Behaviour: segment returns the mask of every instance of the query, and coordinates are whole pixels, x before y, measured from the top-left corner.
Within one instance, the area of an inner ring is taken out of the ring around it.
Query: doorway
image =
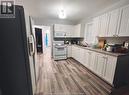
[[[43,45],[44,47],[43,48],[45,53],[48,49],[51,49],[51,33],[50,26],[44,26],[42,27],[43,35]]]
[[[40,28],[35,28],[36,43],[37,53],[43,53],[43,45],[42,42],[43,44],[42,39],[42,29]]]
[[[51,27],[49,26],[41,26],[35,25],[35,33],[36,43],[36,47],[37,53],[41,54],[39,53],[44,53],[49,50],[48,49],[48,48],[51,49]]]

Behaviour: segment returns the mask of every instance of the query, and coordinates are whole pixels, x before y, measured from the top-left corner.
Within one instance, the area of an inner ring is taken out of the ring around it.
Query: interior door
[[[43,53],[43,45],[42,42],[43,44],[42,37],[42,29],[38,28],[35,28],[36,41],[37,52],[39,53]]]

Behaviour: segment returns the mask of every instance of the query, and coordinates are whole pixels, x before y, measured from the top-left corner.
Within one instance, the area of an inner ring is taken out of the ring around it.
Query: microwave
[[[66,35],[67,34],[59,31],[57,33],[57,30],[54,34],[54,37],[65,37]]]

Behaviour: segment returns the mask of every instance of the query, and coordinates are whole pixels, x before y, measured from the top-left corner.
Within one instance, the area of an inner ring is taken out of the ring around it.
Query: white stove
[[[54,60],[56,60],[67,59],[67,47],[64,43],[64,41],[54,41],[53,46],[53,56]]]

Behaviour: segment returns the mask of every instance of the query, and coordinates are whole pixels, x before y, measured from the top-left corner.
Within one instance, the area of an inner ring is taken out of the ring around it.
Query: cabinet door
[[[66,37],[71,37],[74,31],[72,30],[74,29],[73,25],[66,25],[65,29]]]
[[[80,55],[80,49],[76,46],[72,46],[72,56],[75,60],[79,61]]]
[[[72,46],[67,46],[67,57],[72,57]]]
[[[75,60],[76,56],[76,50],[75,46],[72,46],[72,56]]]
[[[107,61],[105,65],[105,70],[104,71],[103,78],[109,82],[109,83],[113,84],[113,82],[115,71],[117,61],[117,57],[109,56],[107,56]]]
[[[96,53],[95,52],[91,52],[90,59],[90,68],[94,73],[95,71],[95,65],[96,61],[95,56],[96,58]]]
[[[60,34],[60,32],[64,34],[63,36],[66,37],[71,37],[74,31],[73,32],[74,26],[72,25],[65,25],[59,24],[55,24],[54,26],[54,30],[55,32],[59,32]]]
[[[107,36],[108,27],[109,19],[109,13],[107,13],[101,16],[100,17],[100,29],[99,32],[100,30],[99,35],[100,37],[104,37]]]
[[[65,30],[64,25],[59,24],[55,24],[54,27],[55,32],[56,31],[61,31],[59,32],[63,31],[62,32]]]
[[[54,31],[59,31],[60,30],[60,26],[56,24],[54,26]]]
[[[88,68],[90,69],[91,57],[91,52],[89,50],[85,50],[84,53],[84,65]]]
[[[85,40],[90,44],[95,42],[95,40],[93,39],[95,39],[94,35],[95,37],[95,33],[93,33],[93,23],[87,23],[85,26]]]
[[[93,30],[97,37],[98,35],[99,37],[100,24],[100,17],[95,17],[93,20]]]
[[[103,75],[103,73],[105,61],[105,55],[101,54],[97,54],[97,61],[96,72],[101,78]]]
[[[92,52],[90,51],[88,51],[88,68],[91,69],[91,64]]]
[[[81,37],[81,24],[78,24],[74,26],[74,30],[73,37]]]
[[[120,26],[119,36],[129,36],[129,5],[125,7],[122,9],[122,14]]]
[[[108,31],[108,35],[106,36],[112,36],[110,37],[115,36],[116,36],[118,32],[118,24],[120,16],[120,9],[117,9],[110,12],[110,17]]]
[[[78,62],[80,62],[80,56],[81,58],[80,50],[82,50],[78,47],[76,47],[76,55],[75,56],[77,57],[75,57]]]
[[[84,67],[85,65],[88,69],[88,50],[84,50]]]
[[[84,50],[85,49],[81,48],[80,48],[79,52],[80,50],[79,55],[79,61],[80,63],[84,64]]]

